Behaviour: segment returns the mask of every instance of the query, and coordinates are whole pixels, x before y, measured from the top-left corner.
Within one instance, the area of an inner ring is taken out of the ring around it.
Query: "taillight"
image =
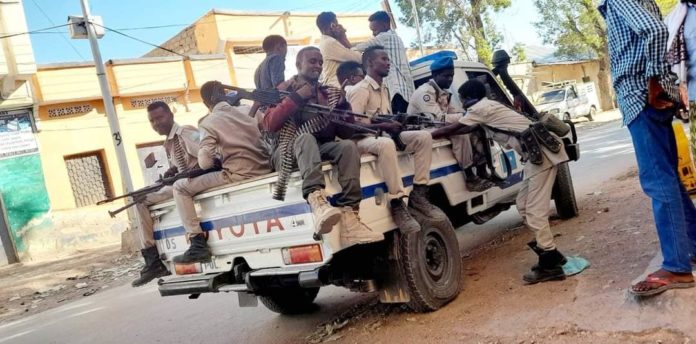
[[[202,272],[202,268],[201,263],[193,263],[189,264],[175,264],[175,271],[176,275],[198,274]]]
[[[308,245],[291,247],[282,249],[282,253],[283,259],[286,265],[297,264],[320,262],[323,260],[321,248],[320,244],[311,244],[313,245]]]

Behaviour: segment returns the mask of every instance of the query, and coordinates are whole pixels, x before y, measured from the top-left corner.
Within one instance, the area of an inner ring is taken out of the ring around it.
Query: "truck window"
[[[502,89],[493,75],[487,72],[469,71],[466,74],[468,79],[477,79],[483,83],[486,87],[487,91],[487,97],[492,100],[497,101],[506,105],[512,107],[512,104],[509,98],[503,89]]]

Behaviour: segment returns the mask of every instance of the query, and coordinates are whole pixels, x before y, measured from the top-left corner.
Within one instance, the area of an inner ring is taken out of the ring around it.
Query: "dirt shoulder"
[[[68,258],[48,262],[32,263],[22,263],[0,267],[0,323],[9,322],[59,306],[65,303],[87,297],[106,289],[125,284],[136,278],[142,266],[142,260],[137,254],[125,255],[121,253],[119,244],[79,253]]]
[[[529,286],[523,285],[521,277],[535,261],[535,256],[524,244],[533,237],[527,229],[516,230],[471,254],[464,262],[464,287],[458,298],[441,310],[426,314],[411,313],[403,306],[377,304],[375,299],[323,324],[312,334],[299,340],[315,343],[324,342],[351,343],[392,343],[397,339],[401,343],[687,343],[696,338],[694,315],[696,311],[696,289],[669,291],[653,299],[636,300],[628,296],[626,289],[636,277],[644,273],[659,250],[649,200],[640,190],[636,173],[632,171],[607,183],[598,191],[583,198],[580,217],[565,221],[553,221],[553,228],[559,249],[567,255],[581,255],[589,260],[593,266],[581,274],[562,281]]]

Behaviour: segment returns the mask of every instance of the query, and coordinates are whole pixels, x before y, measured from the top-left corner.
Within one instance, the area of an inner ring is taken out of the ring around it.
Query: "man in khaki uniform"
[[[346,33],[346,29],[338,23],[336,15],[332,12],[321,12],[316,19],[316,24],[322,34],[319,45],[320,52],[323,58],[323,69],[319,79],[320,84],[337,88],[341,87],[337,80],[336,73],[338,67],[341,62],[350,61],[360,62],[362,53],[351,49],[351,44],[347,38]]]
[[[451,95],[448,90],[453,82],[454,72],[454,63],[452,57],[445,57],[433,62],[430,66],[432,79],[420,86],[414,93],[410,101],[407,112],[409,114],[416,114],[426,116],[433,120],[450,123],[456,123],[463,115],[463,109],[455,109],[451,104]],[[448,138],[452,143],[452,151],[460,166],[465,172],[467,189],[476,192],[481,192],[495,186],[488,178],[483,153],[483,143],[478,132],[473,132],[465,135],[456,135]]]
[[[197,166],[197,156],[199,148],[199,133],[195,127],[188,125],[180,126],[174,120],[172,111],[166,103],[157,101],[150,104],[147,108],[149,121],[154,131],[161,135],[166,136],[164,147],[171,167],[165,172],[164,177],[171,177],[178,173],[187,172]],[[159,254],[154,240],[153,223],[148,206],[173,198],[173,187],[165,186],[156,192],[148,194],[137,200],[136,208],[138,212],[140,223],[140,229],[142,233],[141,252],[146,263],[140,273],[140,277],[132,282],[132,286],[136,287],[144,285],[156,278],[171,274],[159,258]]]
[[[194,178],[180,179],[174,183],[174,197],[178,211],[191,243],[189,249],[182,255],[174,257],[174,263],[189,263],[210,261],[211,253],[207,245],[207,239],[200,226],[200,220],[196,213],[193,197],[208,189],[260,176],[271,172],[269,158],[262,148],[261,136],[256,119],[248,116],[248,108],[240,109],[229,104],[224,100],[224,91],[218,81],[209,81],[201,87],[201,96],[205,105],[209,108],[210,114],[199,122],[199,130],[201,134],[200,149],[198,153],[198,163],[201,169],[210,169],[217,165],[221,166],[222,170],[205,174]]]
[[[420,230],[420,226],[409,213],[403,200],[406,196],[398,165],[395,141],[387,137],[366,137],[362,136],[355,138],[359,151],[363,154],[368,153],[376,155],[378,169],[387,186],[393,219],[403,232],[414,232]],[[367,72],[367,77],[347,91],[347,99],[350,103],[353,111],[371,116],[391,113],[391,104],[388,91],[381,81],[389,74],[390,62],[388,55],[381,46],[373,46],[366,49],[363,56],[363,65]],[[414,154],[414,185],[409,200],[412,207],[430,216],[438,217],[442,215],[427,199],[430,168],[432,157],[432,137],[428,131],[401,131],[401,124],[395,121],[384,123],[372,123],[362,120],[369,127],[394,133],[399,132],[398,138],[405,144],[405,151]]]
[[[485,85],[476,79],[472,79],[463,84],[458,91],[468,112],[461,118],[459,122],[437,130],[433,132],[433,137],[438,138],[469,132],[477,125],[482,125],[489,132],[493,139],[510,149],[514,149],[526,162],[524,166],[524,178],[523,185],[517,196],[517,207],[527,226],[535,233],[536,239],[528,244],[539,256],[539,263],[533,267],[531,272],[522,277],[529,284],[566,278],[561,266],[566,262],[565,258],[556,248],[548,219],[550,209],[551,193],[559,164],[569,159],[563,148],[557,154],[540,145],[543,158],[539,165],[527,161],[529,148],[523,149],[521,141],[517,138],[517,134],[529,129],[531,120],[500,103],[485,98],[486,91]]]

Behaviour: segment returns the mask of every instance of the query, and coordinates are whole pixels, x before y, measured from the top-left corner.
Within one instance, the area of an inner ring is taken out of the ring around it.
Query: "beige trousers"
[[[388,197],[391,199],[405,196],[405,191],[398,165],[396,146],[392,139],[387,137],[366,137],[356,141],[358,149],[361,154],[372,154],[377,156],[377,168],[379,173],[384,180],[388,190]],[[406,146],[405,151],[414,155],[414,184],[420,184],[424,185],[428,184],[429,180],[430,167],[432,159],[432,135],[426,131],[405,131],[400,134],[400,138]]]
[[[550,250],[555,249],[555,245],[548,218],[550,214],[550,203],[554,184],[558,168],[556,165],[523,181],[522,188],[519,192],[516,200],[517,208],[520,214],[524,219],[528,228],[534,232],[537,242],[537,246],[545,250]]]
[[[448,138],[452,144],[452,151],[461,168],[465,169],[473,165],[474,161],[474,153],[473,148],[479,141],[477,135],[467,134],[462,135],[455,135]],[[447,114],[445,117],[445,123],[457,123],[464,114]]]
[[[196,212],[193,197],[198,194],[212,188],[231,183],[233,178],[229,177],[225,171],[218,171],[209,173],[193,178],[180,179],[175,182],[173,186],[174,191],[173,196],[183,225],[186,231],[189,236],[203,233],[200,224],[200,220]]]
[[[142,235],[141,249],[146,249],[155,246],[154,234],[153,229],[154,225],[148,207],[152,205],[173,198],[173,188],[170,186],[165,186],[156,192],[147,195],[144,201],[136,204],[136,210],[138,213],[138,217],[140,221],[140,228]]]

